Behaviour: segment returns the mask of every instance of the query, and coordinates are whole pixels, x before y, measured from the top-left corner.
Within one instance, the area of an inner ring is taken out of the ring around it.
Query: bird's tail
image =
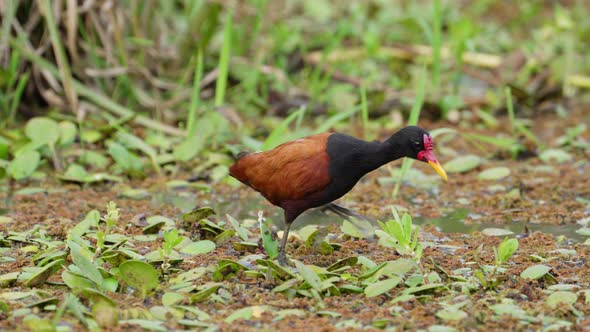
[[[322,207],[322,210],[328,210],[347,220],[352,222],[351,217],[356,219],[363,220],[373,223],[373,220],[358,213],[352,210],[338,205],[334,203],[328,203]]]
[[[250,154],[251,153],[246,151],[242,151],[240,152],[234,157],[236,161]]]

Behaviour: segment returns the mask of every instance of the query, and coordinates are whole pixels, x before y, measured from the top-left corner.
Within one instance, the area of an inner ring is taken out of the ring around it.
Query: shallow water
[[[516,234],[526,234],[528,229],[528,233],[536,231],[559,236],[562,235],[571,240],[578,242],[582,242],[588,237],[578,234],[576,231],[582,227],[576,224],[566,224],[562,225],[546,224],[540,224],[528,223],[520,221],[516,221],[510,224],[498,224],[487,221],[479,221],[466,224],[465,221],[470,215],[470,210],[463,208],[459,208],[453,212],[442,216],[438,218],[413,218],[414,223],[420,225],[435,225],[442,233],[463,233],[468,234],[477,231],[482,231],[488,228],[498,228],[508,230]]]
[[[413,223],[419,225],[434,225],[441,233],[457,233],[468,234],[490,228],[497,228],[511,231],[517,236],[536,231],[565,237],[576,242],[584,242],[586,237],[575,232],[582,226],[575,224],[556,225],[552,224],[538,224],[516,221],[510,224],[497,224],[491,221],[486,221],[486,217],[471,215],[469,209],[459,208],[438,218],[431,218],[413,217]],[[227,213],[240,220],[247,219],[256,219],[259,210],[263,210],[265,218],[280,229],[283,227],[283,218],[282,211],[279,207],[270,206],[264,202],[262,198],[255,198],[239,201],[227,201],[215,202],[211,205],[222,218]],[[325,226],[334,224],[342,225],[345,220],[329,211],[322,211],[318,209],[312,209],[301,215],[293,225],[292,229],[297,230],[309,225]],[[187,213],[194,205],[194,195],[178,193],[164,192],[154,196],[153,202],[160,204],[172,204]],[[372,224],[373,230],[378,227],[377,220],[389,220],[391,215],[384,215],[377,218],[368,217],[373,220]],[[372,234],[372,230],[363,230],[366,235]],[[478,220],[467,223],[465,221],[470,218]],[[364,225],[368,223],[363,222],[355,225]]]

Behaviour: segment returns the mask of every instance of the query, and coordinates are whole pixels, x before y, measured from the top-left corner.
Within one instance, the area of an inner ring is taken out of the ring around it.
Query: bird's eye
[[[420,142],[416,142],[418,141],[414,142],[414,144],[417,148],[418,147],[420,146]]]

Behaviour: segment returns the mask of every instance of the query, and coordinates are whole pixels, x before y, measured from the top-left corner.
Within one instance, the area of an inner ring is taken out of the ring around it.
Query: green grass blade
[[[10,114],[8,118],[8,124],[10,124],[14,123],[16,115],[16,112],[18,108],[22,94],[23,93],[28,81],[29,77],[29,73],[25,73],[25,74],[20,76],[18,83],[14,91],[14,94],[12,98],[12,103],[10,109]]]
[[[188,137],[193,137],[195,133],[196,125],[195,127],[196,112],[198,107],[200,103],[200,83],[202,79],[203,73],[203,51],[200,47],[197,52],[196,58],[197,62],[195,70],[193,85],[193,91],[187,117],[187,123]]]
[[[80,96],[84,97],[94,104],[122,117],[133,117],[135,123],[151,129],[160,130],[166,133],[177,136],[186,136],[186,132],[154,120],[142,115],[138,115],[132,110],[117,103],[113,100],[97,92],[74,79],[72,82],[73,87]],[[19,50],[23,56],[41,68],[48,71],[61,81],[62,79],[58,69],[51,63],[29,49],[23,40],[27,37],[20,35],[18,39],[11,38],[10,43],[13,47]]]
[[[15,17],[18,6],[18,1],[8,0],[10,1],[5,2],[6,10],[3,16],[1,31],[0,36],[0,50],[4,50],[6,45],[9,41],[10,28]]]
[[[71,108],[74,113],[77,113],[78,97],[73,87],[73,79],[70,66],[67,58],[64,49],[55,19],[53,15],[51,4],[49,0],[43,0],[39,2],[42,14],[45,18],[46,23],[49,33],[52,45],[60,71],[65,93]]]
[[[369,116],[368,105],[367,101],[366,88],[365,84],[361,84],[360,88],[361,100],[361,110],[363,129],[363,133],[365,140],[369,139]]]
[[[219,107],[223,105],[227,83],[229,65],[231,53],[232,25],[232,11],[230,10],[227,14],[224,30],[224,39],[219,61],[218,72],[218,77],[216,82],[215,103],[215,107]]]
[[[510,87],[505,87],[505,93],[507,108],[509,119],[510,124],[511,132],[514,132],[515,127],[516,129],[515,122],[514,108],[513,103],[511,89]]]
[[[434,88],[437,94],[440,92],[440,82],[441,60],[441,42],[442,36],[441,11],[440,0],[433,0],[433,24],[432,47],[432,76]]]
[[[316,134],[328,131],[330,129],[336,124],[342,121],[351,117],[357,112],[361,109],[357,106],[346,112],[338,113],[332,116],[325,121],[313,131]]]

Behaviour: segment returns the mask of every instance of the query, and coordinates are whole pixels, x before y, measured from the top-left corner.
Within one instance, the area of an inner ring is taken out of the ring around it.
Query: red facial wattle
[[[447,177],[446,173],[438,161],[433,151],[434,146],[431,135],[424,134],[423,139],[424,150],[418,152],[417,157],[418,160],[426,162],[446,181]]]

